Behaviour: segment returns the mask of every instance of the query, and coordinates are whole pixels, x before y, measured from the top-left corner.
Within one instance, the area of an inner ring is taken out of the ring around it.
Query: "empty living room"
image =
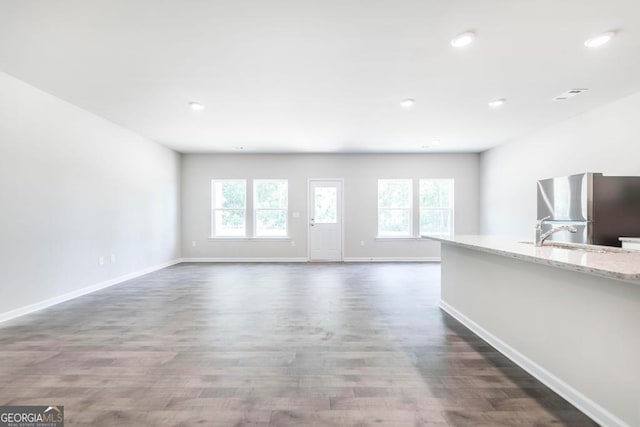
[[[91,0],[0,0],[0,427],[121,426],[640,426],[640,228],[639,166],[640,146],[640,5],[637,1],[403,0]],[[615,217],[606,241],[599,235],[604,211]],[[608,177],[624,177],[624,187],[603,184]],[[562,214],[581,212],[584,227]],[[599,187],[608,195],[597,203]]]

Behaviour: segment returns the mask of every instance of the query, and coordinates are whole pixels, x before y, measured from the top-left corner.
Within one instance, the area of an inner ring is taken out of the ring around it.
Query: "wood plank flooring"
[[[593,426],[588,418],[439,309],[439,264],[396,263],[392,264],[180,264],[4,324],[0,325],[0,404],[64,404],[67,425],[168,426],[235,426],[366,425],[389,426]]]

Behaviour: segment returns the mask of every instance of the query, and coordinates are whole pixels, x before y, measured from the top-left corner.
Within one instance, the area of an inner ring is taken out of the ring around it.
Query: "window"
[[[378,182],[378,235],[384,237],[410,237],[412,233],[412,179],[380,179]]]
[[[280,237],[287,236],[288,196],[288,180],[254,180],[254,235],[257,237]]]
[[[314,219],[313,219],[316,224],[337,224],[337,187],[322,187],[318,186],[314,188]]]
[[[287,223],[288,213],[288,181],[283,179],[266,179],[256,180],[252,182],[253,187],[247,187],[247,181],[238,179],[214,179],[212,183],[212,216],[211,220],[212,230],[211,237],[286,237],[288,233]],[[247,202],[247,192],[251,193],[253,190],[253,198]],[[246,210],[253,211],[253,215],[247,218]]]
[[[212,236],[217,237],[241,237],[246,236],[246,180],[212,180]]]
[[[420,202],[420,234],[443,236],[449,236],[453,234],[453,212],[454,190],[454,179],[421,179],[419,184]]]

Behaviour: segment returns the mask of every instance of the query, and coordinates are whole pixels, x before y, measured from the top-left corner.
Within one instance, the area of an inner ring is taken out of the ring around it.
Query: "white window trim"
[[[428,233],[424,233],[420,230],[420,234],[426,236],[437,236],[441,237],[452,236],[454,233],[454,213],[453,208],[439,207],[435,208],[427,207],[429,208],[423,207],[419,207],[419,213],[421,217],[423,210],[436,211],[446,211],[449,217],[450,232],[446,233],[444,232]]]
[[[253,216],[252,214],[253,222],[253,230],[250,239],[274,239],[278,240],[290,238],[289,231],[289,188],[288,179],[276,178],[272,179],[268,178],[252,179],[253,205]],[[285,208],[257,208],[257,187],[256,183],[262,181],[278,181],[286,183],[287,197],[287,203]],[[270,211],[268,210],[279,211],[284,211],[285,215],[285,235],[257,235],[257,215],[258,211]]]
[[[424,207],[420,205],[420,197],[418,197],[418,212],[419,219],[418,224],[419,232],[421,236],[428,236],[449,237],[455,234],[455,178],[420,178],[418,182],[418,196],[420,193],[420,185],[422,181],[450,181],[452,196],[450,199],[450,206],[444,207],[445,206],[431,207]],[[429,210],[448,211],[450,228],[450,233],[423,233],[420,229],[422,210]]]
[[[413,203],[413,194],[414,190],[413,179],[409,178],[379,178],[377,181],[377,219],[376,223],[377,227],[377,232],[376,239],[406,239],[415,237],[413,234],[413,212],[414,208]],[[409,198],[409,207],[400,207],[382,208],[379,206],[380,202],[380,196],[379,191],[380,181],[403,181],[408,183],[410,187]],[[380,214],[381,210],[406,210],[409,214],[409,225],[408,234],[380,234]]]
[[[248,233],[247,216],[247,179],[240,179],[230,178],[228,179],[211,179],[211,185],[210,189],[211,193],[211,214],[210,222],[211,234],[210,238],[215,239],[239,239],[246,238]],[[217,182],[225,183],[223,182],[243,182],[245,187],[244,209],[238,208],[216,208],[215,193],[214,187]],[[221,235],[216,235],[215,218],[216,211],[243,211],[244,227],[244,235],[237,235],[239,236],[220,234]]]

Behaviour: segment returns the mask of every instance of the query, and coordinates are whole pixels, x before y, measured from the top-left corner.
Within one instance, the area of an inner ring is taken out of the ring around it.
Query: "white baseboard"
[[[346,257],[342,260],[345,262],[440,262],[440,257]]]
[[[182,258],[181,262],[210,263],[290,263],[306,262],[310,261],[306,258]]]
[[[512,361],[557,393],[600,425],[611,427],[630,427],[625,422],[553,374],[506,343],[442,300],[440,302],[440,308],[449,314]]]
[[[180,262],[205,263],[295,263],[310,262],[309,258],[182,258]],[[342,262],[440,262],[440,257],[345,257]]]
[[[0,314],[0,323],[28,314],[41,310],[66,301],[115,285],[152,272],[180,263],[181,259],[176,259],[171,261],[140,270],[89,286],[58,296],[51,298],[6,312]]]

